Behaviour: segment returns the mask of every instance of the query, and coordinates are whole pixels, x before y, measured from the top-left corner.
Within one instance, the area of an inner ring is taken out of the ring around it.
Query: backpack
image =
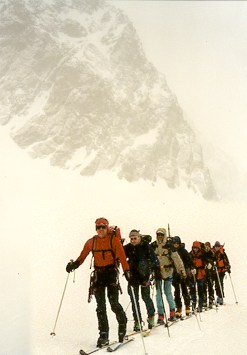
[[[147,244],[151,243],[152,239],[152,236],[148,235],[141,235],[141,238],[142,242]]]

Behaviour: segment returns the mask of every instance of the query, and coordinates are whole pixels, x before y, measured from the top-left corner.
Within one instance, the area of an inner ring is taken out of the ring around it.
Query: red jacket
[[[221,246],[219,250],[217,250],[214,248],[213,247],[213,251],[215,255],[217,269],[218,273],[224,273],[228,270],[230,270],[230,265],[229,260],[223,248],[223,246]]]
[[[124,271],[129,270],[129,266],[126,257],[124,249],[120,240],[118,237],[111,236],[111,234],[107,234],[107,236],[101,239],[97,234],[86,242],[82,251],[80,255],[77,259],[80,265],[82,264],[90,252],[92,252],[94,256],[94,265],[97,269],[97,267],[104,267],[114,265],[116,265],[116,260],[119,260],[121,264]]]
[[[190,253],[195,267],[197,271],[196,280],[199,280],[204,278],[206,274],[205,267],[206,264],[205,255],[202,251],[201,249],[196,253],[192,250]]]

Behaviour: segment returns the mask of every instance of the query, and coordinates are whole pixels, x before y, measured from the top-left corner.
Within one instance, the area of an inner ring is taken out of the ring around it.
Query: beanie
[[[192,247],[196,247],[200,249],[201,249],[201,243],[198,241],[194,241]]]
[[[135,236],[140,237],[140,232],[139,234],[140,230],[139,230],[134,229],[130,231],[129,236],[130,238]]]
[[[219,241],[216,241],[214,246],[216,247],[220,247],[221,246]]]

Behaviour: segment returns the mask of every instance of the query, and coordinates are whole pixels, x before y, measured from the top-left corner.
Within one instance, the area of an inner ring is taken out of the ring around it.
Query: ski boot
[[[101,348],[109,344],[108,333],[104,332],[102,332],[101,334],[100,332],[100,337],[98,339],[97,343],[97,347]]]
[[[154,315],[150,315],[147,320],[148,324],[148,328],[151,329],[153,328],[154,324]]]
[[[191,313],[190,307],[188,305],[186,308],[186,316],[189,316]]]
[[[178,307],[175,313],[175,317],[178,319],[180,319],[182,315],[182,310],[179,306],[179,309]]]
[[[118,334],[120,344],[121,343],[123,342],[126,334],[127,319],[125,316],[125,321],[123,323],[119,323]]]
[[[176,320],[175,314],[175,310],[170,310],[170,317],[167,319],[172,322]]]
[[[138,322],[139,321],[135,321],[134,324],[133,331],[138,332],[141,330],[140,326]]]
[[[163,325],[164,323],[164,314],[158,314],[158,317],[157,324]]]
[[[221,297],[217,297],[217,304],[219,305],[223,305],[223,299]]]

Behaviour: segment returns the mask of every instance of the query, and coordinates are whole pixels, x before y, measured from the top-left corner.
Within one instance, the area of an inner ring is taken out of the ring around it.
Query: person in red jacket
[[[190,293],[192,301],[192,307],[194,311],[196,307],[196,288],[197,286],[198,296],[198,311],[202,313],[203,303],[203,295],[204,279],[206,274],[205,267],[207,263],[205,253],[201,246],[201,242],[197,241],[194,241],[192,247],[190,254],[194,265],[194,269],[191,270],[190,289]]]
[[[66,267],[66,272],[71,272],[80,266],[84,261],[90,252],[93,254],[94,260],[94,266],[92,287],[93,293],[96,299],[97,305],[96,311],[98,320],[99,337],[97,343],[98,348],[109,344],[109,327],[106,306],[105,290],[107,289],[107,294],[112,311],[115,313],[119,325],[118,328],[119,342],[123,342],[126,332],[127,318],[123,309],[123,308],[119,302],[119,289],[118,272],[119,263],[121,263],[126,279],[129,280],[130,278],[129,266],[126,257],[124,249],[121,242],[120,230],[111,228],[107,219],[102,216],[95,221],[97,235],[87,240],[81,253],[77,259],[73,262],[68,263]],[[116,235],[116,231],[120,235]]]
[[[231,273],[231,268],[229,260],[227,255],[223,247],[220,243],[219,241],[216,241],[214,245],[213,250],[215,257],[216,263],[215,267],[217,272],[216,271],[215,282],[215,287],[217,298],[217,304],[221,305],[223,304],[224,292],[224,280],[225,274],[226,272]]]

